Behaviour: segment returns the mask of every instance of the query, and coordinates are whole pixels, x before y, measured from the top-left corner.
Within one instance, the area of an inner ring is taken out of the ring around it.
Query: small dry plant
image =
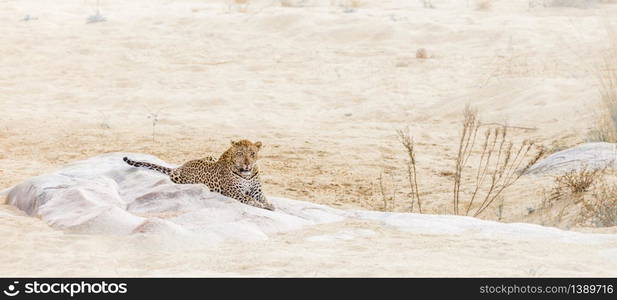
[[[422,214],[422,208],[417,178],[416,164],[415,147],[414,141],[409,132],[409,127],[406,131],[400,130],[397,131],[398,136],[400,141],[405,149],[408,156],[408,159],[406,164],[407,168],[407,173],[408,181],[411,192],[412,197],[411,201],[410,210],[412,213],[414,210],[414,203],[417,203],[418,211]]]
[[[555,189],[561,190],[565,190],[569,193],[574,195],[583,193],[588,191],[597,180],[602,177],[606,169],[607,168],[593,169],[587,167],[583,167],[582,170],[574,170],[567,172],[562,175],[555,177],[555,182],[556,186]]]
[[[418,48],[416,52],[416,58],[419,59],[426,59],[430,58],[428,52],[425,48]]]
[[[591,225],[598,227],[602,227],[617,226],[617,186],[613,184],[612,185],[603,180],[600,181],[594,186],[591,199],[584,199],[583,204],[583,208],[580,214],[581,218]]]
[[[90,24],[92,23],[105,22],[106,20],[106,19],[100,12],[100,0],[97,0],[95,14],[91,15],[87,18],[86,23]]]
[[[574,170],[555,177],[555,184],[551,191],[549,196],[544,198],[543,207],[545,214],[557,208],[556,217],[556,222],[561,223],[567,209],[578,217],[573,220],[582,225],[600,227],[613,226],[617,225],[617,185],[608,183],[606,179],[607,168],[596,169],[592,169],[585,167],[580,170]]]
[[[103,111],[97,110],[97,112],[101,115],[102,119],[101,123],[99,124],[102,129],[110,129],[111,127],[109,121],[109,117]]]
[[[283,7],[301,7],[305,6],[306,2],[306,0],[280,0],[280,5]]]
[[[485,11],[491,10],[492,8],[493,3],[492,0],[477,0],[476,3],[476,10]]]
[[[421,3],[424,9],[425,8],[434,9],[435,7],[432,2],[432,0],[420,0]]]
[[[387,193],[388,193],[384,184],[384,180],[383,177],[384,171],[382,171],[379,176],[378,179],[378,185],[381,196],[383,203],[382,211],[387,211],[391,208],[390,207],[393,209],[395,208],[396,200],[396,195],[397,191],[395,187],[393,189],[392,196],[388,196]],[[389,207],[389,203],[391,203],[391,205]]]
[[[597,141],[609,142],[613,143],[617,142],[617,34],[607,22],[606,26],[610,42],[610,47],[602,57],[602,60],[595,69],[596,76],[599,83],[599,91],[601,99],[602,108],[598,114],[596,128],[591,133],[590,140]]]
[[[488,126],[483,135],[483,143],[477,144],[479,130],[483,125],[478,118],[478,112],[467,105],[464,111],[464,119],[462,131],[455,163],[453,194],[453,208],[455,214],[472,215],[476,217],[486,210],[507,188],[511,186],[534,164],[544,155],[544,149],[528,139],[516,146],[508,137],[508,125],[496,125]],[[472,187],[466,207],[461,207],[462,186],[469,183]],[[480,145],[479,153],[479,159],[476,164],[475,171],[468,170],[470,158],[475,151],[476,145]],[[469,178],[468,182],[464,182],[466,178]]]
[[[235,7],[238,12],[246,13],[248,11],[248,7],[250,3],[250,1],[248,0],[230,0],[229,4],[228,5],[228,11],[230,11],[231,13],[232,7]]]
[[[147,116],[147,118],[151,120],[152,128],[152,141],[155,142],[156,126],[159,120],[159,117],[158,112],[154,113],[150,112]]]
[[[579,203],[584,199],[583,194],[591,188],[597,180],[604,176],[604,169],[591,169],[585,166],[578,170],[572,170],[560,175],[554,177],[554,185],[548,194],[545,193],[542,205],[542,210],[546,212],[554,209],[558,203],[561,207],[556,215],[556,222],[561,222],[564,213],[567,208],[573,204]]]
[[[352,13],[359,9],[363,4],[364,3],[359,0],[340,0],[335,3],[336,6],[342,8],[344,13]],[[332,2],[331,0],[331,4],[335,4]]]

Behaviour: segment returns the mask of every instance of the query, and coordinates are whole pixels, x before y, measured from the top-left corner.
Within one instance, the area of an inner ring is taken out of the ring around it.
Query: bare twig
[[[383,211],[386,211],[387,209],[387,199],[383,183],[383,172],[381,172],[379,176],[379,185],[380,191],[382,198],[383,203],[384,203],[383,207]]]
[[[407,154],[408,154],[407,169],[408,180],[412,196],[412,199],[410,209],[412,213],[414,210],[414,199],[417,203],[419,212],[422,213],[422,209],[421,200],[419,194],[419,190],[417,178],[416,164],[415,149],[415,145],[414,141],[409,132],[409,128],[407,128],[406,131],[401,130],[397,130],[397,133],[401,142],[406,150]]]
[[[465,168],[467,161],[471,154],[476,138],[479,127],[479,123],[476,110],[472,109],[470,105],[466,105],[464,112],[464,119],[462,132],[459,144],[458,152],[456,160],[454,176],[453,199],[453,205],[454,213],[458,215],[459,213],[460,189],[463,169]]]
[[[514,126],[500,123],[492,122],[490,123],[481,123],[480,126],[500,126],[504,128],[517,129],[524,130],[535,131],[539,129],[536,127],[530,127]]]

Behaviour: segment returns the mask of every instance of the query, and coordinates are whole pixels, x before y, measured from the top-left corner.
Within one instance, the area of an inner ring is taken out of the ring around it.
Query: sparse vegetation
[[[478,118],[478,112],[467,105],[464,112],[464,121],[455,163],[453,194],[453,209],[455,214],[471,215],[475,217],[479,215],[495,202],[505,189],[513,185],[526,171],[530,167],[542,157],[544,152],[543,147],[537,146],[534,142],[526,140],[517,146],[508,138],[508,126],[489,126],[484,133],[484,140],[481,145],[479,161],[476,161],[476,170],[466,175],[470,158],[474,152],[479,130],[483,125]],[[470,183],[472,189],[465,209],[461,211],[462,188],[465,183]],[[463,182],[466,177],[470,177],[469,182]],[[474,207],[477,201],[481,201],[479,205]]]
[[[598,116],[597,115],[598,122],[595,129],[590,134],[590,141],[600,141],[613,143],[617,142],[617,34],[608,23],[606,26],[610,42],[610,47],[603,56],[601,61],[595,70],[599,84],[599,91],[601,99],[601,103],[602,107]]]
[[[584,199],[583,204],[583,208],[580,215],[585,222],[593,226],[600,227],[617,226],[617,185],[608,183],[605,181],[599,181],[594,187],[591,199]]]
[[[306,1],[307,0],[280,0],[279,2],[282,7],[302,7],[305,5]]]
[[[434,9],[435,7],[432,2],[432,0],[420,0],[421,4],[422,4],[423,8],[427,8]]]
[[[110,129],[111,127],[109,124],[109,118],[103,111],[99,110],[96,111],[101,115],[102,120],[100,124],[100,127],[103,129]]]
[[[486,11],[492,9],[493,2],[491,1],[493,0],[477,0],[476,3],[476,10]]]
[[[407,172],[409,185],[411,192],[412,199],[411,200],[410,211],[413,212],[414,210],[414,202],[417,203],[418,211],[422,214],[422,209],[417,178],[416,163],[415,150],[415,146],[413,138],[409,135],[409,130],[408,127],[406,131],[400,130],[397,131],[400,141],[405,149],[407,153],[408,157],[407,165]]]
[[[152,126],[152,141],[155,142],[155,129],[157,124],[159,120],[158,112],[156,113],[154,113],[150,112],[147,116],[147,118],[151,120]]]
[[[90,16],[87,18],[87,22],[88,24],[93,23],[102,22],[106,21],[106,18],[102,16],[99,10],[97,10],[95,14]]]
[[[589,189],[595,182],[595,181],[601,177],[605,171],[605,168],[599,169],[593,169],[585,167],[581,170],[573,170],[566,173],[555,178],[555,182],[558,190],[566,189],[571,194],[578,194],[589,191]]]
[[[560,175],[556,176],[554,180],[555,184],[548,195],[545,195],[542,203],[541,212],[545,219],[552,217],[551,223],[561,225],[579,225],[599,227],[613,226],[617,226],[617,185],[608,181],[607,178],[608,171],[604,168],[600,169],[591,169],[586,167],[580,170],[573,170]],[[564,216],[572,216],[566,220]]]
[[[464,112],[464,119],[453,173],[448,173],[453,179],[452,197],[454,214],[478,216],[494,203],[499,202],[497,214],[498,220],[503,217],[504,200],[502,196],[503,192],[517,181],[534,164],[544,155],[544,148],[527,139],[517,145],[509,139],[508,132],[509,126],[495,123],[483,124],[479,120],[477,111],[467,105]],[[422,214],[422,204],[419,192],[415,144],[408,131],[398,130],[397,135],[406,152],[408,159],[406,163],[407,178],[411,193],[412,203],[411,208],[413,212],[414,203],[418,203],[418,209]],[[479,132],[482,127],[486,127],[482,144],[478,144]],[[382,198],[386,199],[383,191],[382,176],[380,175],[380,187],[382,191]],[[471,168],[470,163],[475,161],[475,167]],[[462,204],[465,199],[466,205]]]
[[[25,17],[21,19],[21,21],[26,22],[32,21],[34,20],[38,20],[38,18],[36,17],[32,17],[32,16],[28,14],[24,16]]]
[[[384,183],[384,181],[383,177],[384,171],[382,171],[379,176],[378,179],[378,183],[379,189],[383,203],[382,211],[388,211],[391,207],[395,207],[396,198],[396,194],[397,192],[396,187],[394,187],[392,192],[392,196],[388,196],[387,193]],[[391,203],[391,205],[388,204]]]
[[[344,13],[352,13],[362,6],[362,2],[358,0],[341,0],[343,1],[338,1],[336,5],[342,8]]]
[[[96,13],[88,17],[86,22],[89,24],[93,23],[104,22],[106,21],[106,18],[103,16],[102,15],[100,11],[100,1],[97,0],[96,9]]]
[[[245,13],[249,10],[248,9],[250,2],[249,0],[228,0],[230,1],[228,7],[229,12],[231,12],[233,6],[234,7],[238,12]]]
[[[416,52],[416,58],[419,59],[428,59],[429,57],[428,51],[424,48],[419,48]]]

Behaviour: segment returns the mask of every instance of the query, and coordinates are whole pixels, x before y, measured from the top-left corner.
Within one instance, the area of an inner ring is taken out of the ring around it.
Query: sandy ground
[[[416,1],[282,1],[250,1],[247,7],[223,1],[100,1],[100,11],[107,21],[87,25],[87,18],[96,12],[96,1],[53,1],[0,1],[0,113],[0,188],[5,188],[73,161],[112,151],[150,153],[173,163],[223,152],[231,139],[248,138],[265,143],[261,167],[267,193],[346,208],[384,209],[376,178],[383,172],[388,193],[397,195],[387,210],[406,211],[409,206],[403,152],[394,131],[408,125],[417,143],[420,185],[426,213],[451,213],[452,172],[463,107],[468,103],[476,106],[485,122],[500,122],[536,130],[514,130],[518,139],[533,138],[553,151],[583,142],[593,124],[598,97],[594,75],[586,70],[608,44],[602,16],[617,14],[617,5],[601,4],[585,9],[557,7],[528,8],[529,1],[494,1],[490,10],[477,10],[473,1],[433,1],[436,9],[425,9]],[[26,257],[12,263],[3,275],[48,274],[66,261],[76,264],[67,274],[115,274],[113,268],[124,264],[98,246],[114,244],[113,239],[67,235],[48,229],[37,220],[17,216],[14,208],[4,205],[0,207],[0,230],[14,245],[2,244],[3,251],[18,251],[32,240],[58,252],[42,254],[57,257],[46,265]],[[529,209],[539,206],[543,189],[550,188],[551,178],[525,177],[504,194],[503,221],[526,221]],[[295,260],[285,267],[245,268],[240,261],[217,268],[215,274],[275,275],[304,263],[301,275],[321,275],[319,256],[308,262]],[[361,241],[344,242],[345,246],[366,256],[367,262],[376,260],[380,250],[396,245],[437,247],[443,243],[424,236],[405,237],[386,233],[379,248],[363,250]],[[431,269],[416,268],[409,252],[400,269],[374,270],[374,274],[407,275],[470,275],[464,268],[447,274],[438,265]],[[586,267],[572,265],[547,271],[545,275],[611,275]],[[89,269],[88,256],[62,257],[62,246],[91,251],[101,259],[100,270]],[[262,247],[264,265],[281,252],[268,252],[272,246],[294,244],[296,233],[289,233]],[[553,259],[547,255],[533,258],[515,252],[520,259],[507,263],[520,264],[520,276],[539,261]],[[550,253],[553,246],[531,244],[505,250]],[[164,274],[189,274],[167,261]],[[471,275],[491,275],[499,266],[495,263]],[[118,275],[147,275],[136,268],[117,270]],[[418,48],[426,48],[432,59],[415,59]],[[317,255],[333,255],[328,248],[311,244]],[[497,212],[491,210],[480,217],[497,220]],[[140,263],[160,263],[147,260],[165,254],[153,254]],[[347,275],[345,269],[328,274]],[[453,243],[463,243],[464,238],[454,237]],[[426,254],[442,258],[437,250]]]

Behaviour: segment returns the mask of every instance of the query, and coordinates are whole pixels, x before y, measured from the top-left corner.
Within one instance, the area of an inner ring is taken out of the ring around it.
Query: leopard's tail
[[[123,160],[128,164],[135,167],[143,167],[160,172],[167,175],[171,175],[174,169],[161,166],[156,164],[145,162],[132,160],[124,156]]]

